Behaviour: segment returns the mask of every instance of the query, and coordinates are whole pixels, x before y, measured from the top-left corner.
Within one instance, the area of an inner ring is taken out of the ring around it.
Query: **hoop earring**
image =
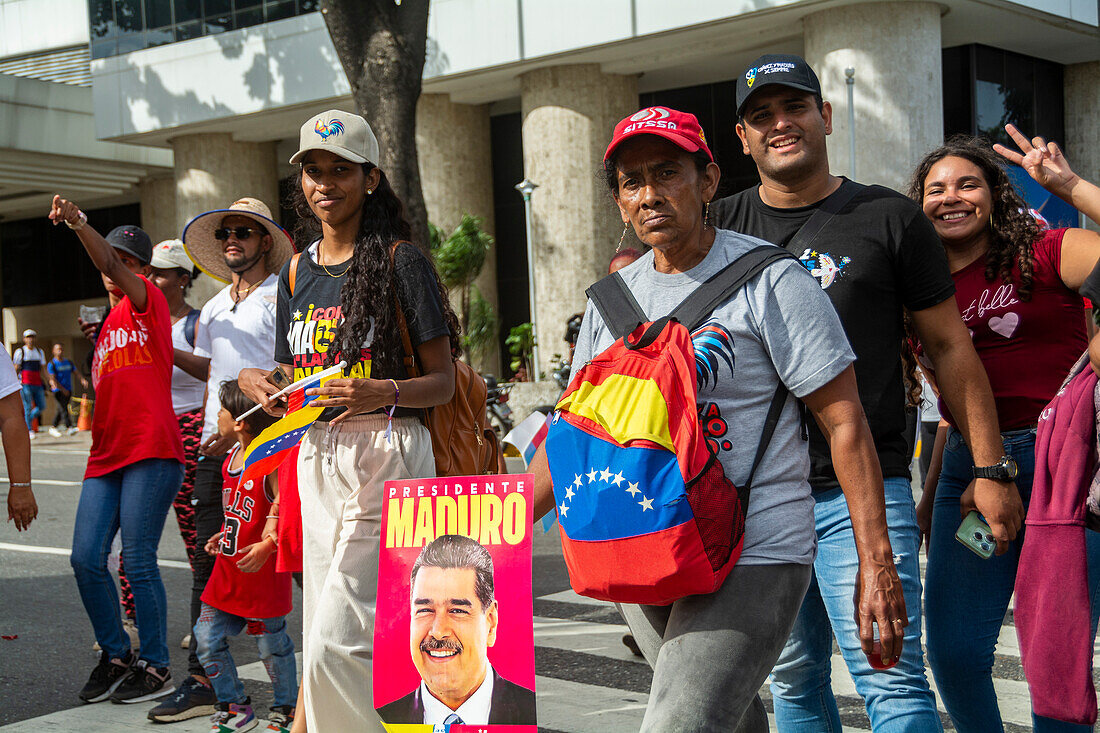
[[[624,223],[624,228],[618,244],[615,251],[617,253],[620,251],[623,245],[627,231],[629,227],[629,223]]]

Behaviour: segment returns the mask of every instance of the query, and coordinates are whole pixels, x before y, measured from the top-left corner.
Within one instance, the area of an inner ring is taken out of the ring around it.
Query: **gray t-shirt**
[[[693,334],[698,374],[698,406],[708,441],[717,451],[727,477],[737,486],[746,483],[768,409],[779,379],[799,398],[811,393],[830,382],[855,360],[834,308],[814,278],[794,259],[775,262],[741,288],[732,298],[714,310],[711,319]],[[754,479],[748,510],[745,541],[740,562],[747,564],[812,563],[815,554],[814,505],[808,480],[810,466],[807,444],[800,435],[799,413],[796,401],[789,398]],[[652,251],[619,272],[650,320],[666,315],[703,281],[763,241],[719,229],[714,244],[704,260],[686,273],[662,274],[654,269]],[[574,371],[615,342],[594,305],[589,301],[581,328],[573,361]]]

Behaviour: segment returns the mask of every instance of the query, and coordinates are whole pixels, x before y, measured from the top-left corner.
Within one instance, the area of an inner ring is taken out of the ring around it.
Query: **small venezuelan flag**
[[[283,417],[262,431],[247,448],[243,457],[242,481],[261,478],[276,470],[285,458],[288,451],[297,445],[307,430],[327,407],[312,405],[317,396],[305,395],[306,390],[318,387],[332,379],[342,377],[337,373],[318,375],[287,394],[288,411]]]

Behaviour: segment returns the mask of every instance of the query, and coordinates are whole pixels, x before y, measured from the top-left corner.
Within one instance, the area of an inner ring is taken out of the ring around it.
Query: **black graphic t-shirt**
[[[351,260],[327,267],[327,271],[315,262],[316,245],[312,245],[300,258],[296,274],[294,294],[290,295],[289,278],[290,262],[280,272],[276,321],[275,362],[292,365],[291,380],[296,381],[324,369],[325,358],[337,328],[344,319],[340,303],[340,293]],[[425,255],[414,244],[402,243],[394,251],[394,284],[414,348],[427,341],[449,333],[433,270]],[[374,331],[373,327],[356,360],[348,359],[351,365],[346,375],[353,378],[402,379],[407,377],[403,364],[399,364],[395,373],[385,373],[372,364],[371,353]],[[322,413],[321,420],[326,422],[342,412],[344,408],[332,408]],[[417,410],[398,407],[394,415],[415,415]],[[394,342],[401,344],[399,333]]]
[[[900,356],[903,338],[902,307],[918,312],[954,296],[954,287],[943,247],[930,222],[914,202],[889,188],[856,184],[861,188],[804,252],[790,250],[815,277],[836,308],[857,359],[854,366],[862,405],[866,414],[885,477],[909,476],[909,442],[906,437],[905,394]],[[710,208],[714,226],[743,233],[786,247],[821,203],[784,210],[764,204],[755,187],[715,202]],[[814,421],[810,420],[811,483],[816,491],[838,486],[827,442]]]

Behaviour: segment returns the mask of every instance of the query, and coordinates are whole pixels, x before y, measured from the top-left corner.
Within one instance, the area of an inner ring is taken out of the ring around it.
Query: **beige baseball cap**
[[[163,241],[154,246],[150,265],[154,268],[164,270],[177,268],[185,270],[190,273],[194,270],[195,266],[185,250],[183,241],[177,239]]]
[[[309,150],[326,150],[347,160],[357,163],[371,162],[377,165],[379,158],[379,147],[377,139],[366,120],[357,114],[339,110],[328,110],[312,118],[302,125],[300,132],[300,148],[290,159],[290,164],[297,164]]]

